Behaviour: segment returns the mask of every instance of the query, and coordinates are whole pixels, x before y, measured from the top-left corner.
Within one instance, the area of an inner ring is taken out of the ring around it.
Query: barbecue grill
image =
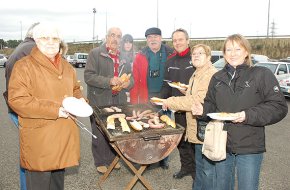
[[[118,154],[106,172],[99,181],[99,185],[106,180],[115,165],[121,157],[129,167],[135,174],[131,181],[125,189],[131,189],[137,181],[139,179],[147,189],[153,189],[148,182],[141,174],[146,168],[148,164],[155,163],[163,159],[169,155],[178,144],[180,141],[184,131],[184,128],[180,125],[176,123],[176,128],[171,128],[173,127],[167,125],[163,128],[158,129],[152,128],[146,128],[141,131],[136,131],[132,129],[130,133],[126,132],[122,132],[121,126],[118,120],[115,118],[115,129],[107,129],[107,117],[111,115],[117,113],[113,112],[114,113],[104,111],[104,107],[111,107],[109,106],[104,106],[100,107],[93,107],[94,111],[94,115],[96,119],[97,124],[100,130],[107,138],[111,145],[115,150]],[[124,105],[118,105],[117,107],[121,109],[121,113],[123,113],[127,116],[131,116],[133,111],[133,110],[141,112],[147,110],[151,110],[154,112],[158,112],[158,109],[156,107],[149,104],[128,104]],[[137,163],[141,165],[138,171],[131,162]]]

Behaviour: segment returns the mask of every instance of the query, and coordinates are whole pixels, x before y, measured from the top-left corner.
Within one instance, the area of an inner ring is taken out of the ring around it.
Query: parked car
[[[283,96],[290,97],[290,75],[289,75],[284,78],[280,80],[279,81],[281,92],[285,95]]]
[[[214,63],[218,60],[222,58],[223,58],[223,52],[221,51],[211,51],[211,62]]]
[[[261,62],[268,62],[269,60],[269,58],[267,56],[263,55],[255,54],[251,54],[252,63],[255,64]]]
[[[255,66],[261,66],[269,68],[273,73],[276,77],[278,81],[279,81],[287,77],[290,73],[290,63],[284,62],[259,62],[261,63],[256,63]]]
[[[75,53],[74,55],[74,59],[72,64],[76,67],[80,68],[85,66],[87,60],[88,54],[86,53]]]
[[[270,59],[266,56],[265,55],[251,54],[252,63],[255,65],[256,64],[260,62],[268,62],[269,60]],[[215,62],[213,62],[213,65],[219,70],[220,70],[224,67],[225,63],[225,62],[224,58],[222,58],[220,59]]]
[[[1,54],[0,55],[0,66],[5,67],[6,67],[6,65],[7,59],[5,55]]]
[[[224,58],[222,58],[213,63],[213,66],[218,70],[224,69],[222,68],[225,66],[225,62]]]
[[[290,63],[290,59],[279,59],[280,62],[286,62]]]
[[[66,55],[66,60],[71,64],[73,64],[74,56],[75,55]]]

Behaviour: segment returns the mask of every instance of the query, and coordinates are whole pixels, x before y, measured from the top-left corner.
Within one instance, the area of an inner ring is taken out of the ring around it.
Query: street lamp
[[[157,29],[159,26],[159,1],[157,0]]]
[[[270,13],[270,0],[268,2],[268,15],[267,28],[267,39],[269,36],[269,27]]]
[[[22,21],[20,21],[21,29],[21,39],[20,39],[22,42]]]
[[[96,8],[93,8],[93,47],[94,49],[94,45],[95,33],[95,15],[97,11],[96,12]]]
[[[106,20],[106,28],[105,35],[107,32],[107,9],[106,11],[106,18],[105,16]]]

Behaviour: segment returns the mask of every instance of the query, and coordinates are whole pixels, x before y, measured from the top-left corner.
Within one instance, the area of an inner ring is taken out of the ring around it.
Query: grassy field
[[[273,59],[279,59],[283,58],[290,57],[290,38],[280,38],[282,39],[277,38],[273,39],[269,38],[270,39],[251,39],[249,40],[252,46],[252,53],[266,55],[270,58]],[[93,47],[93,45],[89,43],[81,44],[72,43],[68,43],[69,49],[67,54],[73,54],[76,52],[89,53],[89,52]],[[201,43],[208,45],[213,49],[211,50],[221,50],[224,40],[191,40],[190,45],[191,46]],[[136,41],[138,42],[134,42],[135,51],[138,51],[147,44],[145,41]],[[13,49],[6,49],[0,50],[0,53],[4,54],[9,55],[12,53]],[[170,46],[172,46],[172,45],[171,41],[167,41],[169,42],[165,42]],[[101,44],[95,44],[94,47],[95,47]]]

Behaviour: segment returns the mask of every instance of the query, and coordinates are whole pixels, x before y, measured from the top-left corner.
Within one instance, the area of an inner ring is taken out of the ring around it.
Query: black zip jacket
[[[191,63],[191,51],[189,50],[187,54],[183,56],[177,55],[179,54],[172,55],[172,57],[167,60],[165,64],[164,79],[164,80],[161,92],[161,97],[163,98],[167,98],[173,96],[183,96],[183,95],[178,89],[170,87],[167,82],[180,82],[185,84],[189,84],[189,80],[193,73],[194,73],[195,69]]]
[[[228,153],[241,154],[261,153],[266,151],[265,146],[265,130],[264,126],[274,124],[280,121],[287,115],[288,107],[284,97],[280,90],[278,82],[273,73],[269,69],[262,67],[250,67],[245,64],[239,66],[235,69],[229,65],[227,65],[213,76],[209,85],[209,89],[205,99],[203,117],[205,118],[207,113],[222,112],[228,112],[232,113],[245,111],[246,117],[245,121],[242,123],[225,122],[224,128],[228,131],[227,150]]]

